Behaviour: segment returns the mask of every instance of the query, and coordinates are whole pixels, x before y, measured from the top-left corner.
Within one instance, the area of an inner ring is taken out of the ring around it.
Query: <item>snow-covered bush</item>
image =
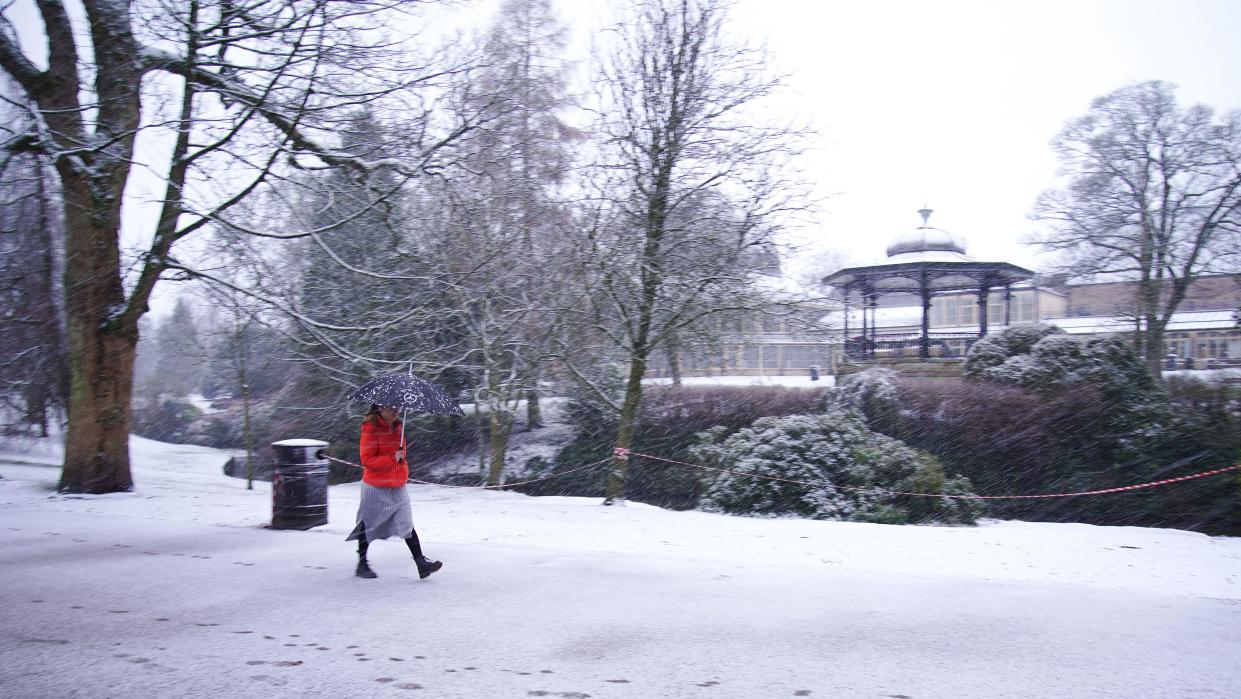
[[[1044,324],[1008,327],[1000,333],[989,335],[975,342],[970,349],[963,368],[964,375],[968,377],[981,377],[986,370],[998,367],[1012,358],[1030,353],[1035,345],[1048,336],[1063,334],[1063,330],[1054,325]]]
[[[193,424],[202,416],[202,412],[190,402],[172,399],[168,399],[151,406],[145,406],[139,409],[135,409],[133,414],[132,429],[134,433],[147,438],[172,443],[185,443]]]
[[[827,410],[857,411],[865,417],[868,426],[884,432],[886,426],[891,426],[899,416],[900,408],[899,394],[896,386],[897,372],[891,369],[873,368],[865,371],[849,375],[838,380],[837,387],[828,393],[826,401]]]
[[[648,386],[644,391],[644,398],[631,445],[633,451],[681,461],[691,459],[688,448],[694,444],[696,434],[717,425],[725,433],[748,426],[760,417],[815,412],[822,404],[822,391],[773,386]],[[607,457],[615,445],[616,417],[614,412],[576,400],[570,403],[567,413],[574,432],[574,439],[558,452],[546,475],[567,471],[571,473],[515,489],[533,495],[602,496],[607,466],[575,470]],[[697,506],[702,486],[701,480],[693,469],[671,467],[665,463],[635,457],[631,462],[626,477],[626,497],[631,500],[677,509],[690,509]]]
[[[700,444],[690,450],[696,459],[715,470],[708,470],[706,489],[699,502],[702,510],[761,516],[797,515],[810,518],[893,523],[928,521],[972,523],[981,510],[978,500],[955,500],[894,495],[886,491],[969,494],[971,486],[965,478],[947,478],[935,457],[868,429],[859,413],[832,410],[822,414],[763,418],[723,439],[718,429],[700,433]]]
[[[972,378],[1015,386],[1044,393],[1089,386],[1099,390],[1105,402],[1120,412],[1141,412],[1147,420],[1159,417],[1157,406],[1167,405],[1168,395],[1152,378],[1143,362],[1129,344],[1117,338],[1096,338],[1083,341],[1061,333],[1050,326],[1041,327],[1053,329],[1032,343],[1028,342],[1034,335],[1021,327],[1008,329],[993,338],[981,339],[974,347],[982,346],[977,357],[973,348],[966,362],[966,375]],[[1001,362],[996,364],[997,348],[1008,356]]]

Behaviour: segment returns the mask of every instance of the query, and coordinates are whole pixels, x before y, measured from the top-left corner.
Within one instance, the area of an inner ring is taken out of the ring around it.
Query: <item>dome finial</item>
[[[917,212],[922,216],[923,222],[923,226],[925,227],[929,225],[929,218],[933,211],[932,209],[928,208],[928,206],[924,204],[924,207]]]

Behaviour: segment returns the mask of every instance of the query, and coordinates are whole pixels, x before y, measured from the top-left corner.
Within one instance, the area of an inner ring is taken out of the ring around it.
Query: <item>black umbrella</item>
[[[349,396],[348,400],[378,404],[384,406],[399,408],[407,412],[452,415],[460,415],[464,414],[457,402],[443,389],[430,381],[408,374],[397,373],[381,376],[366,382]]]

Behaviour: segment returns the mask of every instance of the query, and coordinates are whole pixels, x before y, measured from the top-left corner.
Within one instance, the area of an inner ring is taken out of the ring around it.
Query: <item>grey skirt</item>
[[[378,487],[365,483],[361,483],[361,496],[356,525],[346,540],[359,539],[364,528],[367,541],[371,541],[395,537],[404,539],[410,537],[413,529],[410,501],[405,487],[392,488]]]

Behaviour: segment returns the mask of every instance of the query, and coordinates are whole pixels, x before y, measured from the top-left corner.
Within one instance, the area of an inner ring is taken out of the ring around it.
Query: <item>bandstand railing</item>
[[[922,335],[915,333],[903,333],[901,334],[876,334],[864,337],[858,336],[846,340],[844,350],[846,360],[867,360],[885,358],[920,358],[923,344]],[[971,347],[979,338],[978,333],[929,333],[927,337],[928,355],[933,358],[963,358]]]

